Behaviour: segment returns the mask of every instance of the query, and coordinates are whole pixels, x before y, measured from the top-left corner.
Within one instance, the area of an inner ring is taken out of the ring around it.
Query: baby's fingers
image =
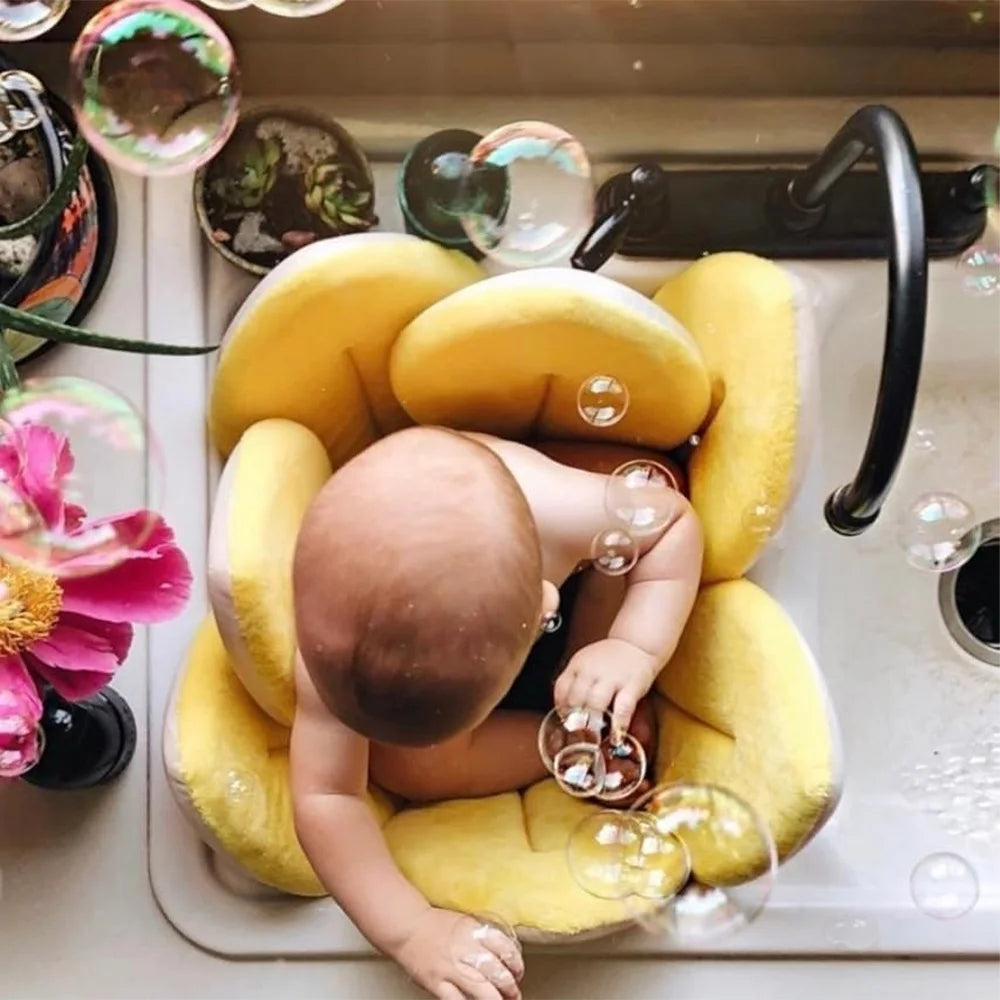
[[[497,927],[487,924],[482,924],[474,933],[474,937],[490,951],[510,972],[518,981],[522,978],[525,970],[523,959],[519,943]]]
[[[624,733],[628,731],[639,702],[640,695],[628,687],[620,689],[614,699],[612,710],[612,732],[617,733]]]

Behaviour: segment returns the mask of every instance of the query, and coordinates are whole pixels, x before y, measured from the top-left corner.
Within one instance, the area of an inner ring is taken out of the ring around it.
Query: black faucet
[[[771,204],[779,222],[787,229],[803,233],[821,224],[828,196],[835,184],[868,150],[874,153],[881,175],[889,209],[890,225],[888,256],[888,311],[882,366],[871,429],[859,469],[851,482],[835,490],[826,500],[824,514],[832,530],[844,535],[858,535],[877,519],[897,470],[910,427],[921,372],[927,300],[927,253],[918,159],[910,133],[901,118],[887,106],[865,106],[849,118],[812,165],[776,192]]]
[[[869,439],[855,479],[832,493],[825,505],[826,520],[834,531],[846,535],[860,534],[876,520],[895,475],[909,431],[922,362],[927,292],[927,258],[953,256],[976,241],[985,226],[988,199],[997,189],[997,169],[989,164],[958,172],[920,172],[912,139],[902,119],[888,107],[876,105],[862,107],[847,120],[812,166],[805,170],[720,168],[664,170],[649,162],[609,178],[597,193],[597,221],[572,256],[573,267],[596,271],[616,252],[628,257],[686,259],[712,252],[742,250],[777,259],[887,257],[889,306],[882,370]],[[879,172],[857,171],[837,184],[868,151],[874,153]]]

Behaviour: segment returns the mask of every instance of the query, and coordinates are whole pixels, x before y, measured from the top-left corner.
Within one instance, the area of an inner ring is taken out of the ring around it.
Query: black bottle
[[[106,688],[90,698],[79,702],[68,702],[49,688],[44,695],[41,727],[44,733],[44,743],[42,755],[38,763],[23,776],[23,780],[39,787],[57,790],[83,789],[110,782],[122,773],[133,757],[136,744],[136,727],[134,717],[126,702],[112,689]]]

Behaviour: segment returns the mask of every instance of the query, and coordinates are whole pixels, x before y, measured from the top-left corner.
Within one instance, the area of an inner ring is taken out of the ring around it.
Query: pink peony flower
[[[36,681],[44,681],[63,697],[73,701],[89,697],[107,684],[128,655],[133,636],[133,623],[150,624],[165,621],[180,612],[188,599],[192,578],[188,562],[161,516],[143,509],[88,522],[85,510],[64,500],[62,486],[74,463],[66,439],[46,426],[26,424],[9,430],[0,443],[0,477],[7,495],[15,494],[31,505],[33,515],[42,519],[50,532],[68,538],[111,528],[116,538],[133,540],[112,566],[92,556],[79,555],[68,562],[72,572],[65,578],[21,562],[0,561],[0,752],[17,753],[22,744],[30,751],[41,712]]]
[[[35,764],[40,756],[39,723],[42,712],[42,703],[36,683],[21,660],[15,656],[0,657],[0,778],[18,777]]]

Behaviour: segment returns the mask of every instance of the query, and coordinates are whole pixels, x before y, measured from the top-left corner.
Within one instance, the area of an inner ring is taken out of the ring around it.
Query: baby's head
[[[334,715],[355,731],[378,742],[417,746],[440,742],[478,725],[507,691],[536,637],[543,612],[543,567],[538,536],[527,501],[510,472],[491,449],[449,430],[424,427],[402,431],[379,441],[334,473],[306,514],[298,539],[294,565],[295,612],[300,653],[317,692]]]

